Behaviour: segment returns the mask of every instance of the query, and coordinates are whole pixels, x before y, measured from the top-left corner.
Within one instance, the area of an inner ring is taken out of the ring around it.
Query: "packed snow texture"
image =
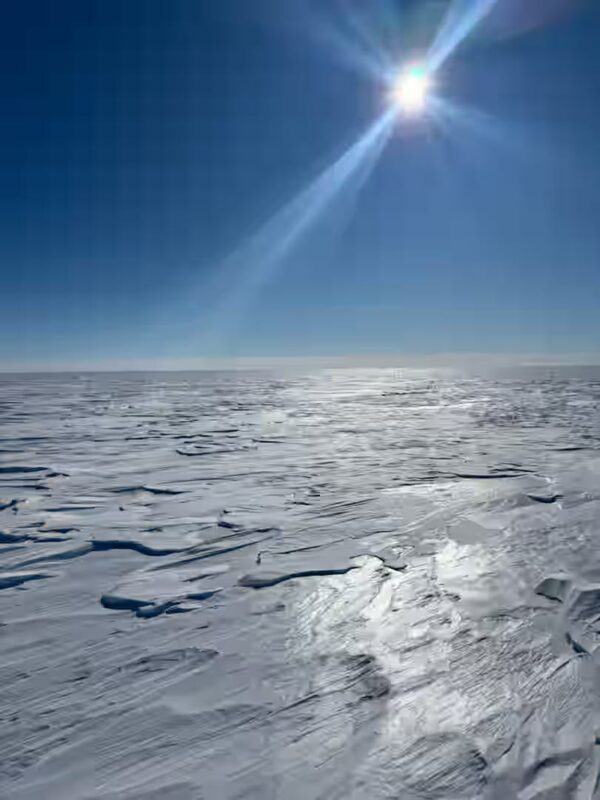
[[[540,370],[491,376],[397,370],[339,370],[305,375],[249,373],[0,376],[0,797],[12,800],[221,800],[538,799],[600,797],[597,785],[600,732],[600,371]]]

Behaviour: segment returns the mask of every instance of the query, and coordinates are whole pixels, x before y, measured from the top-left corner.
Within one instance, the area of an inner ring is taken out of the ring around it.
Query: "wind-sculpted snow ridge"
[[[340,370],[301,375],[256,373],[0,376],[0,797],[12,800],[243,800],[366,800],[530,800],[595,797],[600,783],[600,548],[600,372],[552,369],[482,377],[445,372],[398,370]]]

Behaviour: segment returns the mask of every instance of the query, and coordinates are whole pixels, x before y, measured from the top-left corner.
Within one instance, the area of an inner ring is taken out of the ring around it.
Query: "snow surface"
[[[596,797],[600,727],[600,373],[546,369],[487,377],[401,370],[341,370],[302,375],[243,373],[1,376],[0,391],[0,797],[18,800],[166,800],[451,798],[550,800]]]

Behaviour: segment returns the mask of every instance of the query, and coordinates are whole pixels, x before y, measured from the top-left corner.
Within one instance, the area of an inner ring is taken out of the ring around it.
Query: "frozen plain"
[[[493,799],[552,800],[599,797],[600,637],[600,370],[542,369],[484,376],[415,370],[338,370],[307,374],[227,373],[0,376],[0,797],[7,800],[251,800]]]

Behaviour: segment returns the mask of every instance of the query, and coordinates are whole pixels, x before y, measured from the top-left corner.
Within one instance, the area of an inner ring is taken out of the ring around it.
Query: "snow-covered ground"
[[[344,370],[301,375],[235,373],[0,376],[0,797],[15,800],[202,800],[359,800],[435,798],[560,799],[595,797],[600,736],[600,686],[596,651],[600,638],[600,373],[548,370],[492,377],[395,370]]]

